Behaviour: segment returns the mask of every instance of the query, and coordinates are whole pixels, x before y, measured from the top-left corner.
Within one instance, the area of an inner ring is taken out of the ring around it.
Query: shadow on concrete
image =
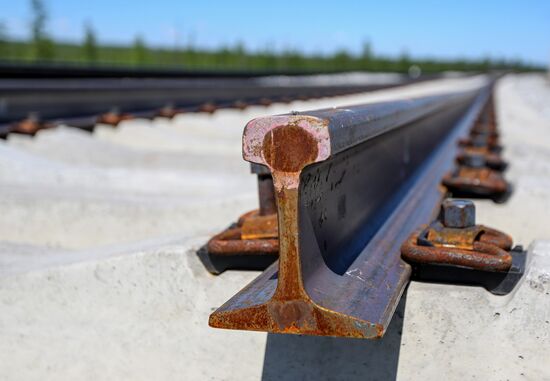
[[[396,379],[402,333],[403,322],[406,300],[406,291],[399,304],[388,329],[382,340],[368,340],[341,338],[273,334],[268,335],[264,360],[262,380],[266,381],[275,380],[392,380]]]

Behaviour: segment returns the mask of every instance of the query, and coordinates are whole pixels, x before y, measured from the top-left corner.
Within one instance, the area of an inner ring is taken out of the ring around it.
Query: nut
[[[465,228],[475,226],[475,206],[472,201],[463,199],[445,199],[442,204],[442,222],[445,227],[454,228]]]

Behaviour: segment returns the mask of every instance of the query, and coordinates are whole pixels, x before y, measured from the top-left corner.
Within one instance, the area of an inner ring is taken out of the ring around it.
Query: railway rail
[[[12,132],[32,134],[41,129],[63,124],[90,130],[97,122],[116,125],[119,121],[131,118],[152,118],[156,116],[170,117],[182,112],[212,112],[219,108],[244,108],[250,105],[267,105],[277,102],[286,102],[357,93],[401,85],[436,78],[432,75],[413,79],[398,74],[382,80],[343,80],[327,75],[331,79],[328,83],[316,81],[314,76],[297,73],[283,73],[245,72],[170,71],[148,69],[132,70],[117,68],[102,68],[88,69],[73,67],[0,65],[0,138]]]
[[[246,125],[243,137],[243,155],[245,160],[268,169],[272,176],[277,209],[278,226],[275,230],[265,219],[265,213],[243,215],[240,221],[242,255],[271,254],[275,246],[279,254],[279,260],[209,317],[212,327],[285,333],[370,338],[380,338],[385,332],[406,286],[413,275],[443,281],[465,282],[490,283],[494,293],[508,293],[523,273],[525,254],[519,247],[512,250],[512,238],[493,229],[475,224],[473,205],[470,201],[447,200],[438,220],[443,199],[457,190],[442,185],[442,179],[455,175],[457,160],[461,153],[460,139],[483,140],[489,147],[496,137],[490,97],[493,81],[489,81],[480,88],[388,102],[295,113],[256,119]],[[483,183],[488,170],[483,163],[469,167],[463,186],[478,196],[486,196],[491,187]],[[209,244],[209,249],[222,257],[236,254],[239,240],[233,237],[216,236]],[[228,242],[224,254],[221,244],[224,240]],[[270,242],[278,237],[277,247]]]
[[[193,69],[162,67],[133,67],[116,65],[102,64],[92,66],[79,64],[42,62],[34,63],[7,61],[0,61],[0,78],[61,78],[167,78],[171,79],[178,78],[248,78],[272,76],[306,76],[318,73],[306,70],[247,70]],[[327,72],[327,74],[337,74],[342,72],[337,71]],[[428,77],[437,77],[437,74],[429,74]]]

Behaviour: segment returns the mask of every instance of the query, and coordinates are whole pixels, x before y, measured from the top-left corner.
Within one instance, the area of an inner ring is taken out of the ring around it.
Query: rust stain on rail
[[[273,170],[285,172],[297,172],[306,165],[315,161],[318,154],[318,149],[315,139],[310,133],[295,125],[287,125],[274,128],[265,136],[262,146],[263,155],[266,161]]]

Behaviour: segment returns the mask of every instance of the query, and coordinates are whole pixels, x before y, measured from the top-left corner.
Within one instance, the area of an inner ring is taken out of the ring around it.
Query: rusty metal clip
[[[10,129],[10,133],[16,133],[30,135],[35,135],[39,130],[53,127],[53,124],[48,124],[41,120],[38,114],[34,113],[30,113],[27,118],[16,123],[12,125]]]
[[[457,163],[462,165],[466,165],[473,160],[472,157],[476,155],[481,155],[487,167],[499,171],[503,171],[507,168],[508,164],[499,154],[492,151],[486,147],[464,147],[457,155],[456,159]]]
[[[131,114],[126,113],[122,113],[117,109],[116,108],[106,113],[99,115],[97,119],[97,123],[107,124],[112,126],[116,126],[122,121],[126,120],[130,120],[134,118]]]
[[[219,107],[214,103],[212,102],[205,102],[198,107],[198,111],[200,112],[212,114],[217,111]]]
[[[422,228],[407,239],[401,248],[402,258],[412,265],[417,279],[424,280],[450,281],[457,283],[482,283],[491,291],[497,294],[504,294],[510,291],[520,278],[524,271],[525,265],[525,254],[521,248],[512,249],[513,240],[510,236],[497,230],[481,225],[475,225],[475,206],[471,200],[447,199],[442,204],[439,219]],[[501,285],[503,279],[508,279],[508,283]]]
[[[211,238],[205,246],[200,249],[197,253],[207,270],[217,275],[227,269],[236,269],[263,270],[277,259],[279,251],[278,226],[277,214],[273,184],[273,180],[269,171],[264,166],[252,165],[252,172],[257,174],[258,180],[259,209],[248,212],[241,216],[235,224]]]
[[[498,139],[499,135],[499,134],[496,128],[496,125],[491,123],[485,122],[477,122],[471,129],[469,134],[473,136],[478,135],[487,135],[491,138],[496,139]]]
[[[278,258],[279,248],[277,218],[276,214],[261,216],[258,209],[241,215],[237,223],[233,224],[228,228],[212,237],[207,243],[197,251],[197,255],[207,270],[213,274],[219,274],[228,269],[253,270],[263,270],[271,264]]]
[[[490,151],[494,152],[498,152],[502,151],[502,147],[499,143],[498,137],[493,136],[489,134],[474,134],[464,138],[458,140],[458,145],[462,147],[487,147]]]
[[[156,116],[170,119],[174,117],[179,114],[185,113],[185,111],[181,109],[175,108],[175,107],[171,105],[167,105],[167,106],[161,108],[157,111]]]
[[[403,258],[410,262],[449,264],[487,271],[505,271],[511,267],[511,256],[508,252],[512,245],[512,238],[499,231],[480,225],[475,225],[475,208],[473,202],[468,200],[448,199],[443,202],[441,218],[423,229],[419,234],[413,234],[402,247]]]
[[[469,196],[490,198],[496,201],[503,200],[506,195],[509,194],[510,186],[504,178],[501,172],[487,167],[486,158],[484,154],[472,153],[463,157],[463,164],[458,166],[452,171],[448,173],[443,177],[442,182],[454,196]]]
[[[277,214],[263,216],[259,214],[258,209],[247,213],[241,216],[236,224],[211,238],[207,244],[207,248],[210,253],[216,255],[249,255],[254,254],[258,255],[267,254],[277,255],[278,251],[278,239]]]

